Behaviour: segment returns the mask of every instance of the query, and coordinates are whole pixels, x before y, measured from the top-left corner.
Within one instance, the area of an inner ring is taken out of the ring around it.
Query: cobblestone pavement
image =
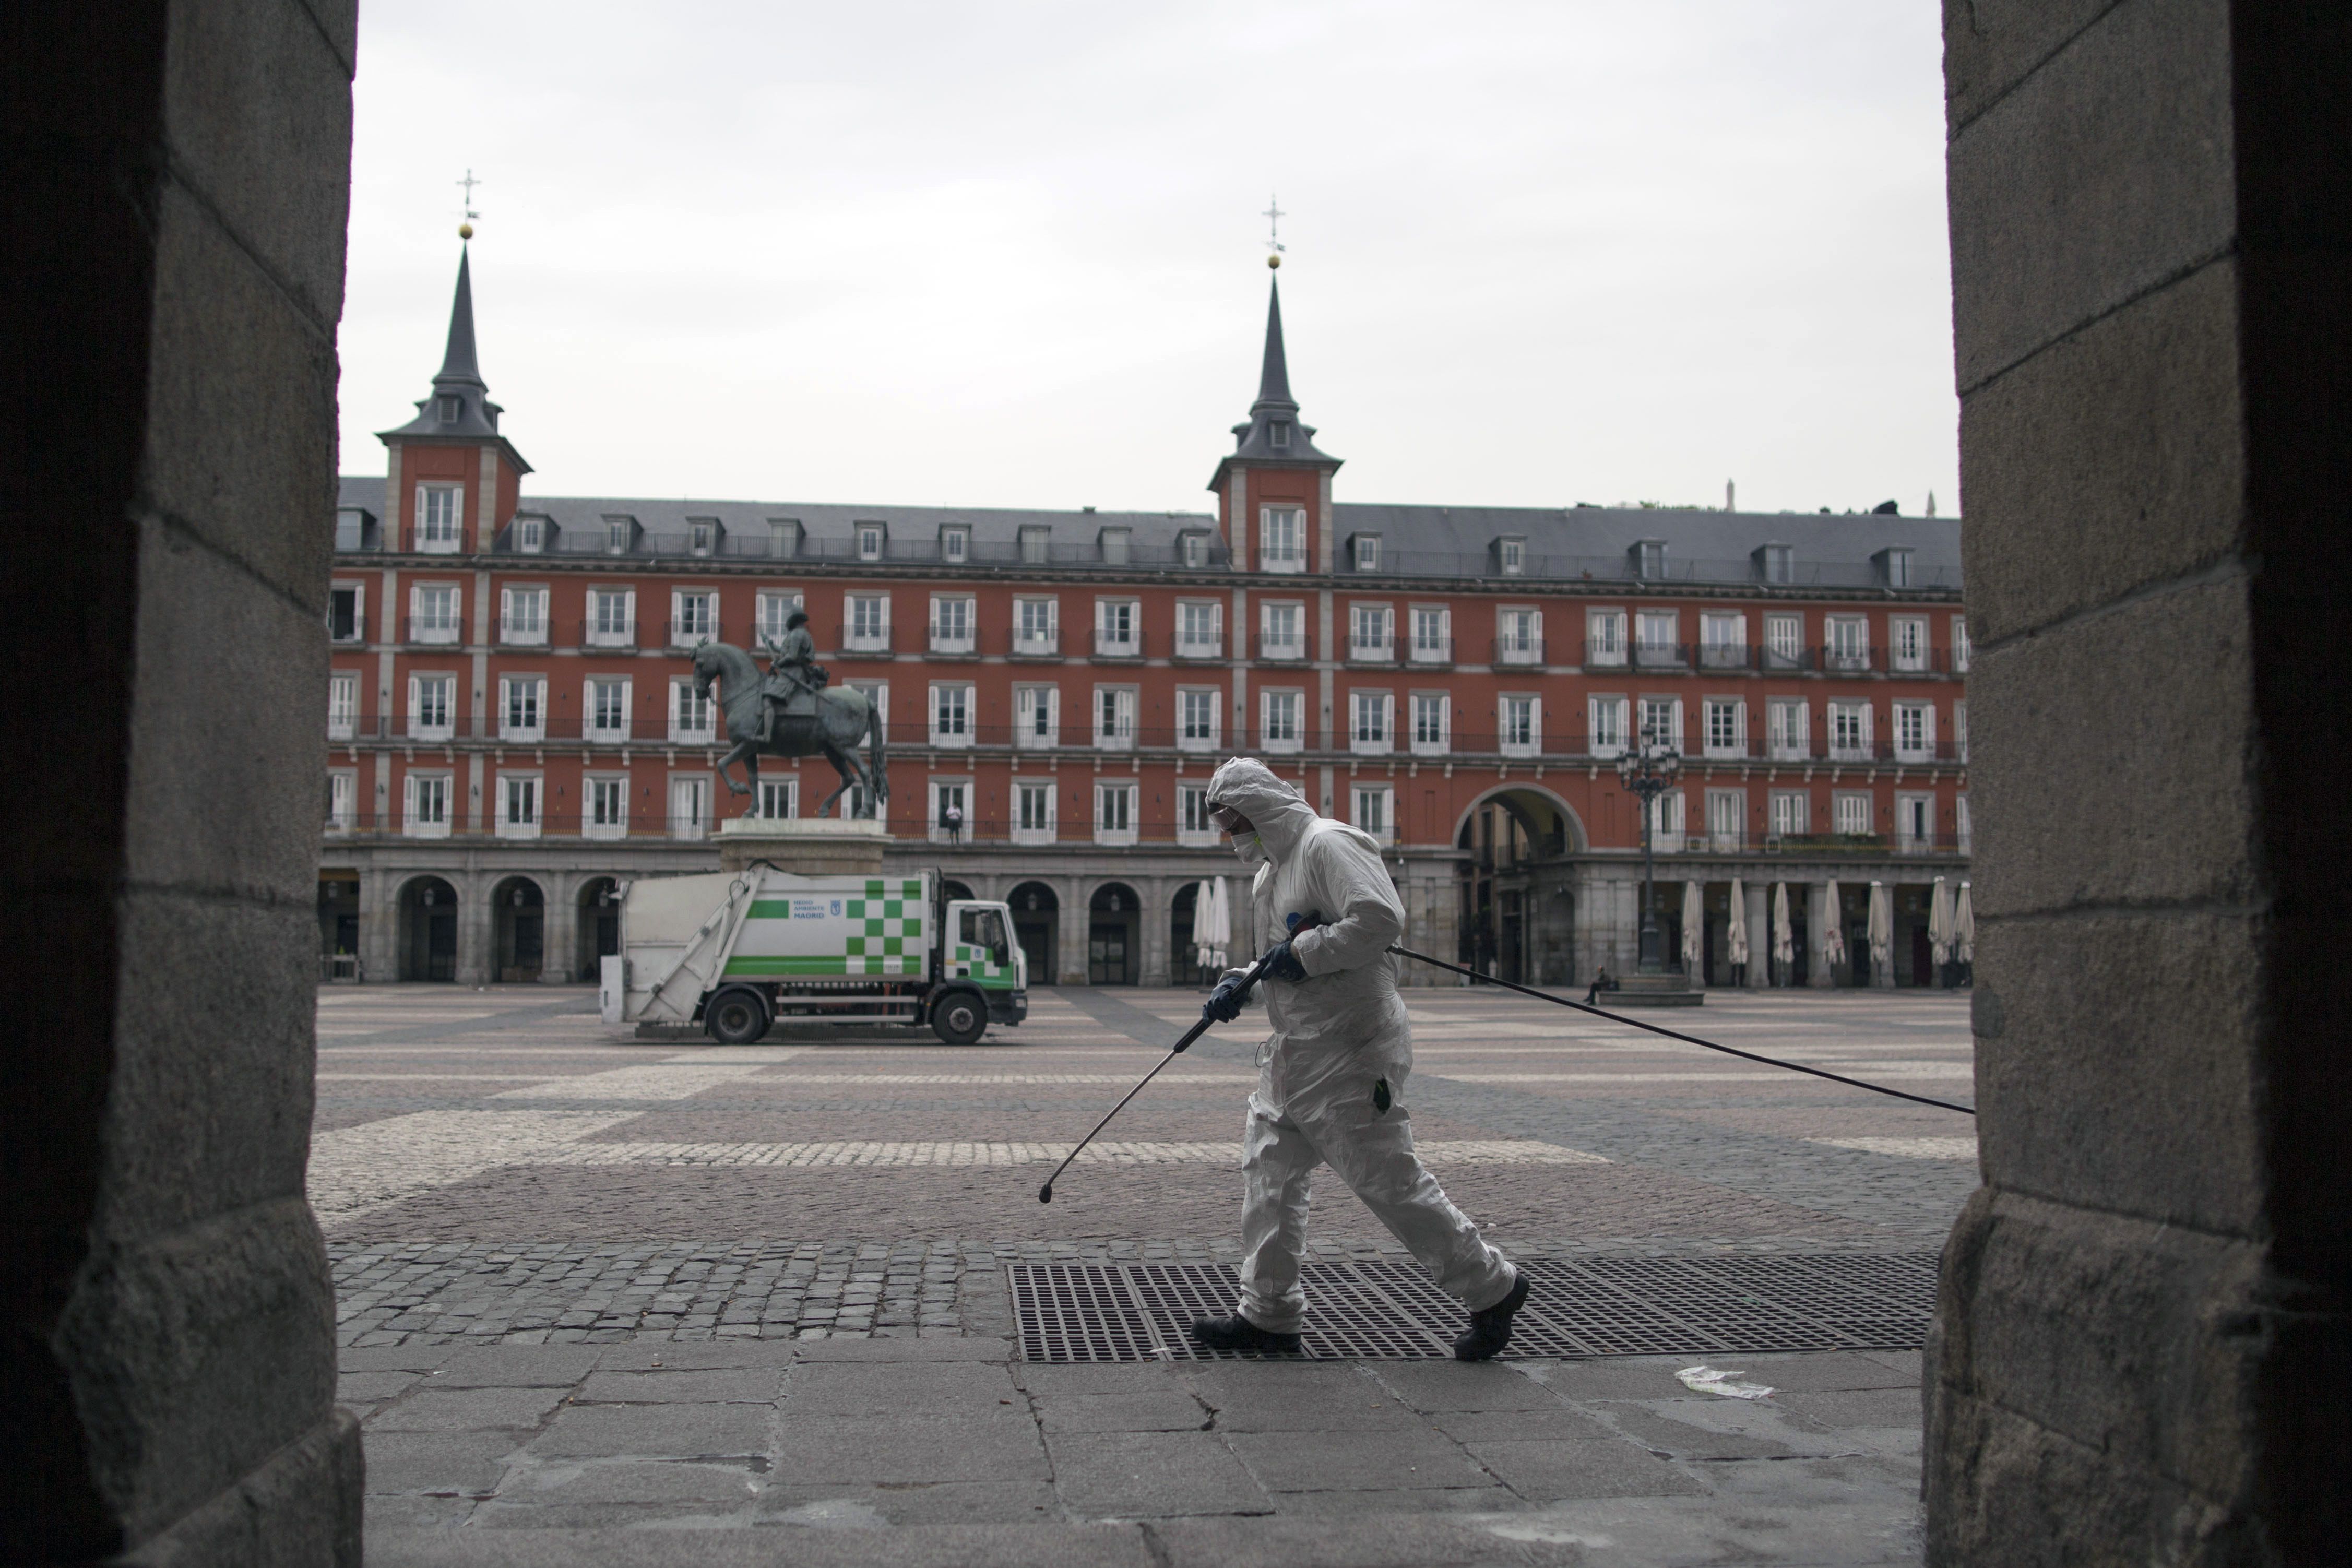
[[[1238,1561],[1346,1539],[1339,1517],[1444,1514],[1361,1536],[1356,1561],[1916,1562],[1916,1358],[1749,1357],[1788,1393],[1748,1402],[1685,1388],[1664,1363],[1043,1368],[1013,1363],[1003,1266],[1015,1260],[1234,1260],[1241,1107],[1255,1076],[1252,1019],[1217,1029],[1160,1077],[1040,1206],[1042,1174],[1198,1014],[1192,993],[1039,992],[1029,1023],[959,1051],[925,1036],[786,1040],[730,1049],[604,1027],[586,990],[333,987],[322,992],[312,1191],[338,1269],[347,1402],[368,1423],[372,1562],[506,1562],[529,1541],[550,1561],[665,1562],[647,1535],[614,1548],[612,1531],[636,1524],[796,1527],[794,1561]],[[1521,1256],[1935,1249],[1976,1180],[1971,1119],[1723,1057],[1499,993],[1411,992],[1418,1047],[1405,1100],[1433,1169],[1493,1239]],[[1735,1046],[1967,1103],[1973,1085],[1963,995],[1726,993],[1663,1022]],[[1395,1257],[1396,1245],[1327,1171],[1312,1244],[1321,1257]],[[1248,1415],[1294,1374],[1308,1434]],[[866,1458],[814,1469],[808,1431],[855,1420],[818,1447]],[[872,1402],[830,1415],[852,1366]],[[733,1550],[700,1530],[705,1563]]]

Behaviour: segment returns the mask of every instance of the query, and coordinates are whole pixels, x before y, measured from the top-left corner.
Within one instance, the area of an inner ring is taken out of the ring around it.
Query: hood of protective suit
[[[1211,806],[1227,805],[1250,820],[1270,858],[1277,863],[1286,862],[1320,817],[1295,786],[1277,777],[1266,765],[1254,758],[1232,758],[1217,768],[1209,784],[1208,799]]]

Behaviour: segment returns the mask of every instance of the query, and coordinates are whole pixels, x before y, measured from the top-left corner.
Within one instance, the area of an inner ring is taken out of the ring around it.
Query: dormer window
[[[1130,558],[1130,531],[1124,528],[1105,528],[1098,533],[1101,557],[1105,564],[1128,564]]]
[[[607,527],[606,548],[608,553],[618,555],[629,553],[633,547],[636,524],[634,518],[625,515],[608,515],[604,520]]]
[[[1497,563],[1502,574],[1516,575],[1524,574],[1526,555],[1524,539],[1507,537],[1496,541]]]
[[[462,398],[456,395],[439,395],[436,399],[436,416],[440,423],[454,424],[459,419],[462,409]]]
[[[1357,534],[1352,539],[1354,569],[1360,573],[1377,572],[1381,568],[1381,538],[1376,534]]]
[[[789,518],[769,518],[768,522],[770,532],[770,554],[776,558],[788,560],[797,554],[803,531],[800,520]]]
[[[1181,560],[1183,566],[1189,569],[1199,569],[1209,564],[1209,535],[1196,531],[1182,534],[1180,539]]]
[[[1877,553],[1885,586],[1894,589],[1908,588],[1912,584],[1911,549],[1904,547],[1891,547]]]
[[[961,527],[947,527],[940,531],[940,553],[942,561],[955,564],[964,563],[969,559],[969,530]]]
[[[1050,527],[1043,525],[1027,525],[1019,530],[1020,556],[1023,563],[1029,564],[1045,564],[1049,561]]]
[[[706,558],[714,552],[719,526],[713,519],[688,519],[688,544],[690,554]]]
[[[1291,439],[1291,426],[1289,422],[1277,420],[1270,423],[1269,437],[1271,447],[1278,450],[1289,448]]]
[[[1787,584],[1794,583],[1793,547],[1785,544],[1769,543],[1756,551],[1760,580],[1767,584]]]
[[[866,562],[878,562],[883,559],[886,530],[881,523],[861,523],[856,525],[856,537],[858,560]]]
[[[1636,543],[1633,552],[1637,576],[1645,580],[1662,580],[1668,573],[1667,546],[1664,541],[1646,540]]]
[[[542,552],[545,545],[545,521],[536,516],[523,515],[517,518],[514,530],[514,542],[518,552],[535,553]]]

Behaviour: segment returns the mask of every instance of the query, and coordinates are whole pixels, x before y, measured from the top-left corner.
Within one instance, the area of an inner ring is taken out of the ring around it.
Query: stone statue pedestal
[[[1603,994],[1602,1005],[1616,1008],[1681,1007],[1703,1005],[1705,992],[1691,985],[1685,973],[1670,971],[1656,974],[1632,973],[1621,977],[1616,991]]]
[[[811,818],[771,819],[747,816],[722,821],[717,835],[722,868],[730,872],[747,869],[754,861],[765,860],[780,870],[804,876],[881,876],[885,848],[891,838],[886,823],[875,819]]]

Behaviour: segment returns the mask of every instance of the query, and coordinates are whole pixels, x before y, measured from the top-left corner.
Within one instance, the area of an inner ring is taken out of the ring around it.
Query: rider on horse
[[[829,679],[828,672],[815,662],[814,640],[805,627],[809,618],[804,610],[794,608],[788,616],[782,639],[768,642],[771,657],[769,672],[761,687],[763,704],[759,741],[763,746],[772,741],[777,715],[804,692],[812,702]]]

